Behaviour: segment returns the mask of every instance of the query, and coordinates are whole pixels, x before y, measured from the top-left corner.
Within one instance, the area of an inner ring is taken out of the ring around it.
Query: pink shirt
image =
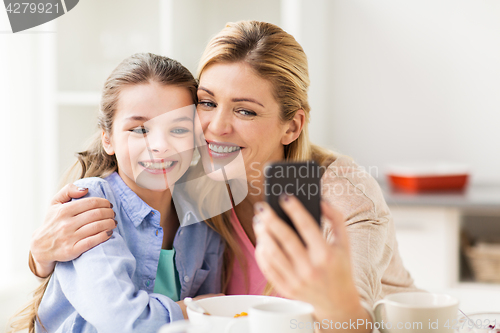
[[[236,239],[241,249],[246,260],[246,269],[248,277],[249,288],[246,287],[244,273],[237,258],[235,259],[231,277],[226,292],[227,295],[241,295],[243,294],[258,295],[262,294],[267,283],[267,281],[260,270],[255,259],[255,247],[250,240],[241,225],[233,208],[232,210],[231,222],[236,234]]]

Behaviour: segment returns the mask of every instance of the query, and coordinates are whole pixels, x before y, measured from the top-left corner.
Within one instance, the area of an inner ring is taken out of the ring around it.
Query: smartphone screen
[[[320,226],[321,209],[320,208],[321,193],[320,178],[320,169],[314,161],[306,161],[304,162],[283,162],[273,163],[265,167],[264,171],[265,177],[265,184],[264,188],[266,201],[274,210],[280,218],[288,224],[296,231],[295,227],[290,219],[281,208],[279,204],[279,198],[282,193],[290,194],[296,196]]]

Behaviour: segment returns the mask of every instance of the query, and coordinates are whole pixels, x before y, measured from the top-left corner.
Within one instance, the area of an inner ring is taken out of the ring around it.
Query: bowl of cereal
[[[281,302],[286,303],[290,301],[279,297],[255,295],[230,295],[228,296],[219,296],[201,299],[194,301],[204,309],[209,314],[205,314],[201,312],[195,311],[188,307],[187,312],[189,320],[193,324],[207,327],[208,325],[210,328],[209,333],[219,333],[224,332],[228,324],[236,318],[244,318],[251,307],[260,304]]]

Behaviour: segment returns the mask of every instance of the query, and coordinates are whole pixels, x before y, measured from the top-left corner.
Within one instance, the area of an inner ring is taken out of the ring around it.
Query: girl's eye
[[[176,128],[172,130],[171,129],[171,133],[176,134],[184,134],[190,132],[189,129],[183,128]]]
[[[215,108],[216,106],[216,104],[210,101],[199,101],[198,104],[199,105],[203,107],[204,109],[208,109]]]
[[[244,116],[250,117],[255,116],[256,116],[256,113],[252,111],[246,110],[242,109],[244,110],[237,110],[236,112],[241,115]]]
[[[148,133],[149,131],[145,128],[142,126],[138,127],[137,127],[130,130],[132,132],[137,134],[141,134],[143,135]]]

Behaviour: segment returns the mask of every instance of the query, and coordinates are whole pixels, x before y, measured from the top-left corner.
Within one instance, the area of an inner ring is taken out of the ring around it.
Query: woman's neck
[[[264,186],[260,182],[258,188],[255,183],[255,182],[251,185],[251,187],[249,183],[248,192],[248,194],[244,201],[246,201],[253,206],[256,203],[265,199],[264,194]]]
[[[264,200],[263,183],[259,181],[259,185],[255,180],[250,183],[246,184],[248,189],[248,193],[244,200],[237,204],[234,208],[239,221],[243,229],[247,235],[252,244],[255,246],[256,240],[252,222],[254,214],[254,203]]]

